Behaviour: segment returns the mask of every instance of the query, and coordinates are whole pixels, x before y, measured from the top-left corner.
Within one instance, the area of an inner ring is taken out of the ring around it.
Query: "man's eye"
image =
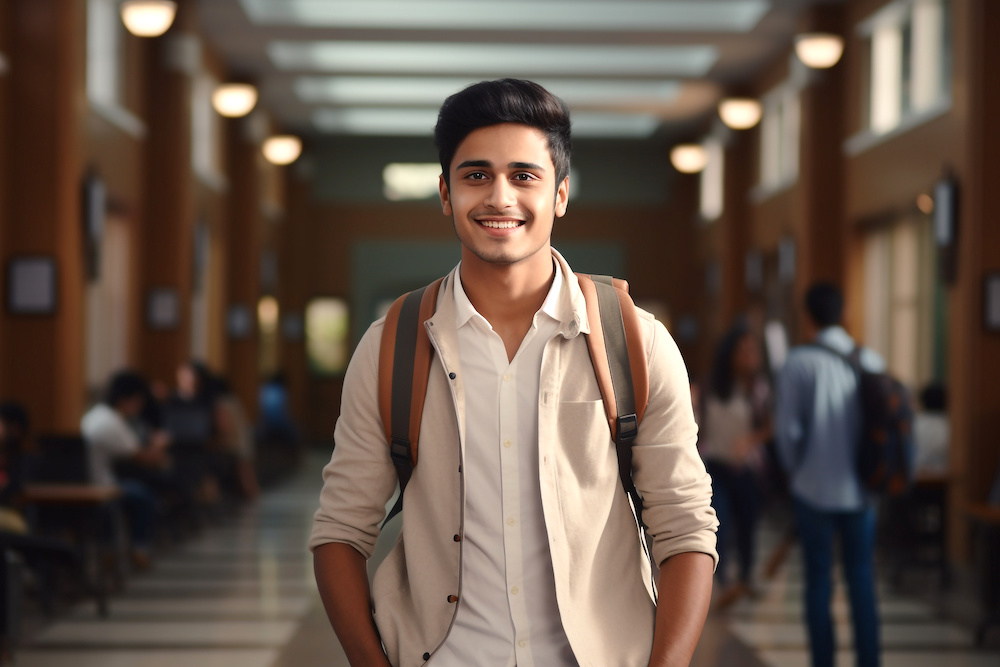
[[[535,176],[529,173],[521,173],[515,174],[514,179],[520,181],[528,181],[535,180]]]
[[[485,180],[488,176],[482,172],[472,172],[468,174],[467,173],[466,178],[472,180]]]

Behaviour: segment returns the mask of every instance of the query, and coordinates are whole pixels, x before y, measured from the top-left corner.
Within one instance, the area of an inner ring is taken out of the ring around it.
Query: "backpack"
[[[591,333],[587,336],[588,346],[617,453],[620,480],[631,500],[637,524],[643,526],[641,519],[642,504],[631,478],[631,443],[637,433],[648,399],[648,372],[638,316],[625,281],[605,276],[577,274],[585,299]],[[433,350],[423,324],[435,313],[442,277],[429,285],[399,297],[387,312],[380,347],[378,387],[379,409],[401,492],[383,525],[402,510],[404,490],[418,461],[418,444],[421,420]]]
[[[867,371],[860,363],[861,348],[857,345],[848,356],[823,345],[816,345],[840,358],[853,369],[858,381],[858,395],[861,406],[862,432],[857,454],[857,473],[864,489],[877,494],[893,497],[901,495],[910,487],[913,479],[914,441],[913,436],[913,415],[909,392],[900,381],[887,373]]]

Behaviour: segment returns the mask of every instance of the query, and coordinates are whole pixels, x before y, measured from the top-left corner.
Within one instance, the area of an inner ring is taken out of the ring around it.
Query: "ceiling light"
[[[262,150],[266,159],[273,164],[278,165],[287,165],[295,161],[301,153],[302,147],[301,139],[293,135],[276,135],[267,139],[262,146]]]
[[[313,124],[322,132],[337,134],[389,136],[430,136],[437,120],[437,110],[428,108],[386,107],[355,107],[338,109],[325,108],[316,110],[312,115]],[[651,114],[580,111],[571,113],[572,131],[574,137],[648,138],[658,127],[661,119]]]
[[[439,191],[438,185],[442,167],[437,163],[390,163],[383,170],[383,190],[386,198],[392,201],[429,199],[437,195]]]
[[[169,29],[174,20],[178,4],[172,0],[126,0],[121,4],[120,11],[123,22],[131,34],[141,37],[155,37],[161,35]]]
[[[328,103],[347,106],[427,106],[437,108],[445,98],[479,81],[477,77],[436,77],[352,76],[300,76],[294,82],[293,87],[298,99],[309,104]],[[666,107],[676,102],[684,85],[677,80],[633,81],[610,78],[589,78],[575,79],[542,77],[533,80],[570,105]]]
[[[217,86],[212,95],[212,104],[216,111],[222,116],[235,118],[244,116],[250,112],[257,102],[258,94],[256,87],[246,83],[228,83]]]
[[[699,144],[682,144],[676,146],[671,150],[670,157],[671,162],[675,168],[682,173],[691,174],[697,173],[703,170],[707,164],[708,160],[708,156],[707,152],[703,146]]]
[[[507,43],[408,42],[376,41],[275,41],[268,44],[268,56],[278,69],[302,71],[324,71],[334,73],[362,73],[460,75],[480,79],[491,76],[571,76],[610,77],[647,75],[660,77],[673,75],[695,78],[706,76],[718,60],[718,50],[712,45],[664,46],[660,45],[522,44],[513,50]]]
[[[762,113],[761,103],[757,99],[747,98],[729,98],[724,100],[719,104],[718,111],[723,122],[730,128],[736,130],[745,130],[753,127],[760,121]]]
[[[797,36],[795,42],[795,51],[800,61],[808,67],[816,69],[825,69],[834,66],[841,58],[844,47],[843,38],[838,35],[829,33],[808,33]]]
[[[566,0],[507,0],[503,3],[459,2],[452,0],[423,0],[416,2],[395,0],[239,0],[247,17],[258,25],[306,26],[310,28],[397,30],[425,29],[462,31],[481,30],[486,26],[495,31],[524,29],[526,16],[531,16],[531,29],[560,32],[593,30],[608,31],[693,32],[750,32],[772,7],[770,0],[673,0],[669,2],[650,2],[646,0],[589,0],[581,11],[568,11]]]

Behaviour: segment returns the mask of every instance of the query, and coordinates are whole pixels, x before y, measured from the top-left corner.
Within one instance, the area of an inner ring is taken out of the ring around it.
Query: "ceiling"
[[[737,91],[790,47],[801,12],[814,4],[829,4],[838,0],[507,0],[500,2],[465,0],[198,0],[198,19],[205,35],[235,77],[259,84],[261,106],[270,111],[284,130],[312,137],[328,135],[429,136],[442,99],[475,81],[508,76],[535,79],[566,100],[572,111],[575,138],[673,136],[706,121],[723,93]]]

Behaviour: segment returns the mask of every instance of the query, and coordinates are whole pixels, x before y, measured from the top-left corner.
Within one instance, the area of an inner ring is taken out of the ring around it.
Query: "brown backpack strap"
[[[621,484],[630,499],[636,524],[641,529],[645,528],[642,518],[643,504],[632,478],[632,441],[635,437],[648,400],[648,372],[645,349],[635,306],[627,291],[627,282],[606,276],[577,274],[585,298],[591,332],[587,337],[588,345],[615,445]],[[641,541],[644,554],[652,562],[651,554],[644,534]],[[657,594],[657,581],[650,579],[655,601]]]
[[[380,345],[379,364],[379,410],[393,463],[396,469],[401,491],[397,504],[387,517],[386,522],[401,509],[403,492],[417,462],[420,427],[433,349],[424,329],[424,323],[435,311],[442,278],[420,289],[402,296],[395,301],[387,313]]]
[[[629,295],[627,282],[609,277],[577,274],[585,299],[591,332],[588,338],[588,345],[601,393],[613,440],[618,443],[620,426],[625,443],[634,437],[647,405],[649,388],[647,359],[638,316],[634,303]],[[614,351],[610,356],[608,350]]]

